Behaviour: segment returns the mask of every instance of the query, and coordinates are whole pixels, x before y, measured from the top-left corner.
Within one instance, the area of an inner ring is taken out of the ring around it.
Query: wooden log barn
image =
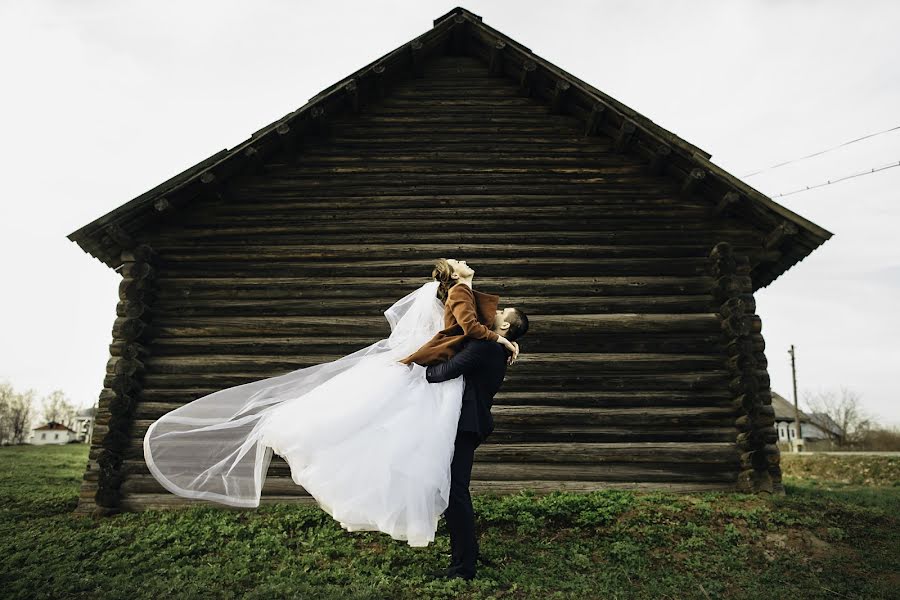
[[[76,512],[96,515],[196,504],[166,491],[151,476],[142,457],[142,440],[149,423],[182,404],[214,391],[341,357],[388,335],[391,328],[381,312],[428,279],[436,257],[465,258],[477,269],[476,288],[501,295],[501,306],[519,306],[530,316],[531,328],[494,404],[495,432],[476,452],[472,492],[624,489],[783,491],[761,322],[752,296],[833,236],[710,162],[709,155],[457,7],[434,21],[433,28],[353,73],[229,150],[223,150],[67,236],[122,276],[98,418]],[[313,501],[290,477],[288,465],[275,454],[263,490],[262,503]]]

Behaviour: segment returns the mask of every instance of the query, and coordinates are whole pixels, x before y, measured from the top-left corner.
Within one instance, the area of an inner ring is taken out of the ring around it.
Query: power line
[[[824,183],[809,186],[790,192],[769,197],[773,199],[786,196],[822,187],[853,178],[862,176],[900,166],[900,161],[858,173],[846,176],[833,180],[829,180]]]
[[[810,158],[821,155],[839,148],[870,138],[897,130],[900,130],[900,126],[896,126],[882,131],[867,135],[851,140],[830,148],[804,156],[779,163],[750,173],[742,176],[744,178],[750,177],[758,174],[767,171]]]

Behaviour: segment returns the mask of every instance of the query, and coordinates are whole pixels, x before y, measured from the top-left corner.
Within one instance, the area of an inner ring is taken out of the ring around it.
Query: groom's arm
[[[466,344],[464,348],[446,361],[426,367],[426,378],[429,383],[436,383],[454,379],[460,376],[471,372],[481,364],[485,347],[484,343],[474,343],[470,341]]]

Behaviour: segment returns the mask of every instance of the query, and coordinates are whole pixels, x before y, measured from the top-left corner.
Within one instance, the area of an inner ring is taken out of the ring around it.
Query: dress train
[[[303,368],[286,374],[213,392],[163,415],[150,426],[144,438],[144,456],[151,473],[166,489],[180,496],[209,500],[233,506],[258,507],[264,478],[274,451],[289,463],[292,480],[311,494],[322,508],[349,531],[380,530],[413,546],[424,546],[433,541],[439,518],[448,505],[450,470],[464,384],[462,377],[440,383],[427,383],[423,366],[396,362],[416,350],[443,327],[443,305],[436,296],[438,282],[431,281],[402,298],[384,312],[391,327],[391,336],[334,361]]]

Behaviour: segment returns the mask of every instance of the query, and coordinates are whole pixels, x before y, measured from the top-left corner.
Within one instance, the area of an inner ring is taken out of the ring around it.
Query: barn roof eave
[[[363,77],[371,76],[378,68],[400,70],[403,56],[414,42],[433,40],[453,27],[457,18],[469,26],[465,31],[467,35],[479,35],[502,41],[515,52],[521,53],[541,67],[634,123],[642,132],[688,157],[695,166],[704,169],[773,217],[792,223],[798,228],[798,233],[785,243],[786,249],[779,260],[754,270],[754,291],[769,284],[808,255],[834,234],[779,204],[710,161],[710,154],[658,125],[646,117],[564,70],[535,54],[531,50],[499,31],[483,23],[481,17],[461,7],[457,7],[435,20],[432,29],[380,57],[312,97],[305,105],[252,134],[250,138],[232,148],[220,151],[86,225],[69,234],[67,238],[76,243],[85,251],[115,270],[121,265],[120,252],[134,243],[128,234],[140,231],[141,226],[134,227],[133,221],[145,222],[147,213],[154,214],[156,203],[167,195],[188,185],[222,165],[243,160],[247,150],[287,122],[309,114],[318,104],[347,90]],[[400,76],[407,77],[412,75],[405,71]]]

